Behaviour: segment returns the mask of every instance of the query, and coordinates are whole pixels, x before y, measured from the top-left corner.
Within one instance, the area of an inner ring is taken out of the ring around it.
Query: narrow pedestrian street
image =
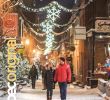
[[[110,0],[0,0],[0,100],[110,100]],[[55,89],[52,88],[55,86]]]
[[[96,89],[83,89],[77,86],[69,85],[68,88],[68,93],[67,100],[103,100],[98,94],[98,90]],[[42,85],[41,80],[38,80],[36,83],[36,89],[31,89],[31,87],[29,87],[25,86],[21,91],[17,93],[16,98],[16,100],[46,100],[46,90],[42,90]],[[59,91],[59,89],[57,85],[56,84],[56,90],[55,88],[53,95],[53,99],[51,100],[60,100]],[[7,95],[3,96],[5,97],[0,97],[0,100],[5,100],[7,99]]]

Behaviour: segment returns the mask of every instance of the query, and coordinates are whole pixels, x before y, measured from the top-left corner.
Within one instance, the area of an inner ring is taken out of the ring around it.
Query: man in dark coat
[[[29,75],[29,79],[31,79],[32,83],[32,89],[36,89],[35,88],[36,79],[38,79],[38,72],[35,66],[34,64],[30,70]]]

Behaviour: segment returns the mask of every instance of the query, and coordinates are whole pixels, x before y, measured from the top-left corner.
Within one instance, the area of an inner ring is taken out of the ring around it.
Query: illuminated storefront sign
[[[12,100],[10,99],[13,98],[13,100],[16,100],[16,95],[15,97],[16,91],[16,81],[15,83],[16,79],[16,58],[17,60],[16,55],[16,39],[12,38],[14,39],[8,39],[7,45],[8,49],[7,51],[8,57],[7,59],[8,63],[8,73],[7,77],[8,83],[8,93],[9,97],[8,95],[8,100]]]
[[[16,61],[17,63],[16,59],[17,61],[16,54],[16,44],[17,46],[16,42],[16,38],[18,35],[18,14],[16,13],[9,13],[4,17],[3,18],[3,34],[5,38],[6,36],[7,42],[7,48],[8,46],[7,53],[8,58],[7,56],[8,69],[8,73],[7,77],[8,83],[7,82],[8,86],[8,91],[7,91],[9,95],[8,98],[8,100],[12,100],[13,97],[13,100],[16,100],[16,95],[15,97],[16,91]]]

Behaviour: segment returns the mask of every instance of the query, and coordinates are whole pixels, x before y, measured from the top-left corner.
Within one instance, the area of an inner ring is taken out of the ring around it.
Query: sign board
[[[86,28],[85,27],[77,26],[75,28],[75,33],[74,38],[77,40],[85,40],[86,38]]]
[[[4,17],[3,18],[3,33],[5,37],[16,37],[18,34],[18,14],[16,13],[9,13]]]
[[[110,20],[96,20],[95,24],[95,28],[96,32],[110,32]]]

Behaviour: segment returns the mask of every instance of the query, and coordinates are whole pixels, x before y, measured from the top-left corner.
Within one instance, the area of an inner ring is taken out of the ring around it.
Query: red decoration
[[[16,37],[18,34],[18,14],[16,13],[8,13],[3,19],[3,34],[7,37]]]

